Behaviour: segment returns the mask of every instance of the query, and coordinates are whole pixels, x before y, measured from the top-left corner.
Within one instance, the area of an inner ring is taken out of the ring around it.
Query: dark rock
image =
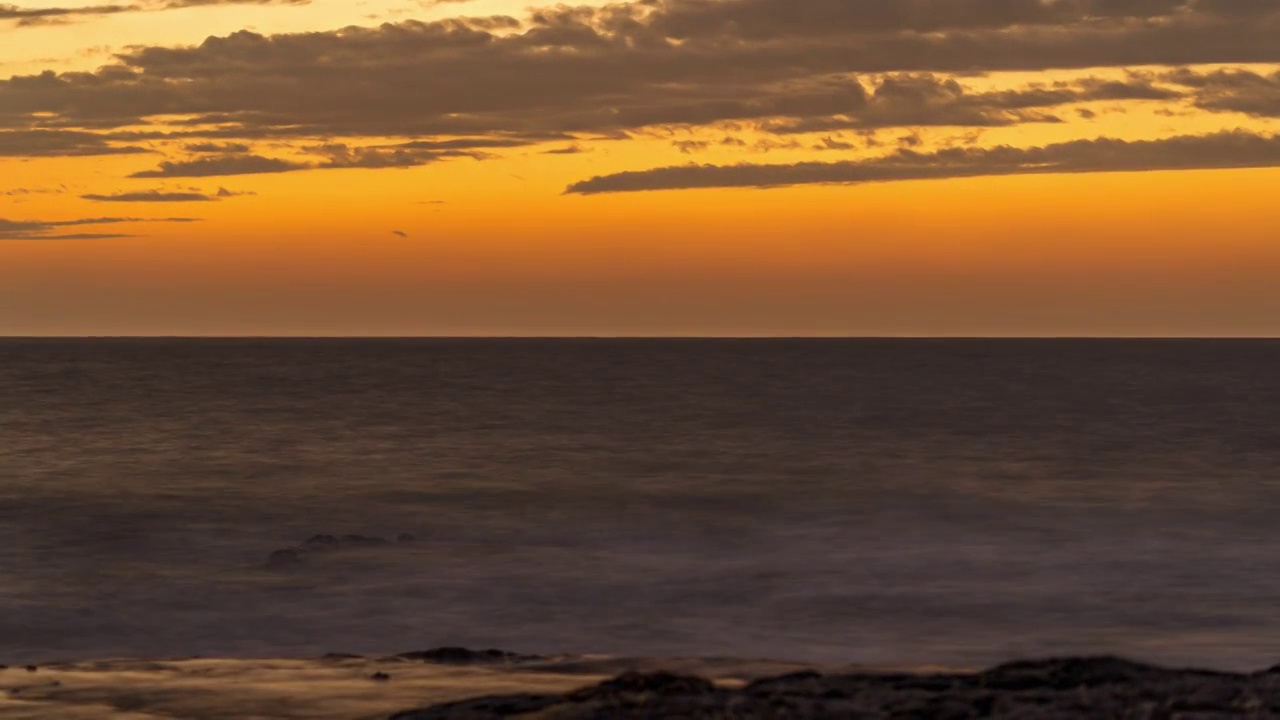
[[[340,548],[352,548],[378,547],[390,544],[385,538],[373,536],[351,535],[343,535],[340,540]]]
[[[519,654],[495,649],[475,650],[459,647],[439,647],[427,650],[403,653],[393,657],[398,660],[445,664],[503,664],[546,659],[541,656]]]
[[[27,672],[34,673],[38,671],[38,666],[34,665],[26,665],[25,668]]]
[[[364,657],[360,655],[344,653],[327,653],[321,657],[321,660],[328,661],[335,661],[358,660],[364,659]]]
[[[1173,674],[1188,674],[1202,671],[1174,671],[1108,656],[1096,657],[1055,659],[1040,661],[1019,661],[998,666],[980,674],[981,683],[988,688],[1014,690],[1032,688],[1071,689],[1082,687],[1089,688],[1114,684],[1131,684]]]
[[[491,718],[502,718],[540,712],[563,702],[561,696],[547,695],[522,694],[487,697],[445,704],[423,709],[405,711],[392,715],[390,720],[459,720],[465,718],[469,720],[485,720]]]
[[[374,672],[370,677],[370,679],[380,682],[385,682],[390,680],[391,676],[384,672]]]
[[[576,691],[568,696],[572,700],[578,701],[625,693],[638,694],[683,695],[693,695],[710,693],[717,690],[712,682],[699,677],[662,672],[650,673],[629,672],[594,686]]]
[[[282,570],[295,568],[303,564],[304,560],[304,554],[302,550],[295,548],[287,548],[274,551],[268,557],[266,564],[268,569],[277,570]]]
[[[333,535],[315,535],[303,542],[304,549],[313,550],[336,549],[342,544],[339,538]]]
[[[1009,663],[981,673],[921,675],[865,673],[827,676],[809,672],[759,680],[740,690],[719,688],[704,678],[666,673],[631,673],[562,695],[524,695],[483,698],[399,713],[395,720],[491,720],[534,715],[562,720],[642,720],[671,717],[717,720],[832,719],[898,719],[967,720],[971,718],[997,718],[1001,720],[1086,720],[1094,718],[1145,718],[1149,720],[1203,720],[1280,717],[1280,677],[1270,673],[1243,675],[1193,670],[1172,670],[1109,657],[1095,657]],[[454,657],[459,649],[444,648],[436,652],[436,657]]]

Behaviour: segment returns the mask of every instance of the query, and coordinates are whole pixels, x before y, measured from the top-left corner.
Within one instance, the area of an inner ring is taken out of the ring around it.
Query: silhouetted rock
[[[336,661],[359,660],[364,659],[364,656],[346,653],[327,653],[321,657],[321,660],[338,662]]]
[[[385,682],[390,680],[391,676],[384,672],[374,672],[370,677],[370,679],[379,682]]]
[[[967,720],[971,718],[998,718],[1004,720],[1068,720],[1092,718],[1124,718],[1201,720],[1280,717],[1280,673],[1264,672],[1246,675],[1195,670],[1173,670],[1107,657],[1012,662],[983,672],[918,675],[901,673],[822,675],[811,671],[755,681],[740,689],[719,688],[704,678],[666,673],[631,673],[563,695],[516,695],[482,698],[398,713],[393,720],[497,720],[522,716],[553,717],[557,720],[641,720],[674,717],[730,720],[830,718],[834,720],[915,718],[933,720]]]
[[[34,665],[27,665],[25,668],[27,672],[34,673],[39,670],[38,666]]]
[[[609,695],[628,694],[682,694],[686,695],[712,693],[717,689],[712,682],[699,677],[662,672],[650,673],[629,672],[595,686],[573,692],[568,697],[574,700],[587,700]]]
[[[475,650],[459,647],[440,647],[431,649],[398,654],[391,659],[404,661],[423,662],[445,664],[502,664],[533,661],[545,659],[541,656],[519,654],[496,649]]]

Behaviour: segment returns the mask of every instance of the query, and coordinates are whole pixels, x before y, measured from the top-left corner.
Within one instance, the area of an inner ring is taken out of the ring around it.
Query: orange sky
[[[162,9],[155,1],[106,16],[60,14],[58,23],[0,20],[0,236],[0,335],[1280,335],[1280,240],[1273,189],[1280,186],[1280,47],[1246,32],[1280,26],[1280,12],[1244,18],[1177,0],[1159,23],[1217,33],[1194,62],[1166,62],[1181,47],[1144,34],[1125,41],[1135,62],[1119,62],[1086,33],[1103,24],[1111,34],[1152,25],[1137,18],[1054,17],[886,17],[832,0],[797,2],[799,17],[770,15],[769,0],[666,0],[629,30],[613,23],[625,7],[540,18],[516,3],[478,1],[425,8],[415,3],[238,4]],[[883,47],[928,36],[958,43],[922,68]],[[988,31],[1010,43],[976,59],[961,55],[970,35]],[[263,38],[201,46],[205,34],[224,35],[253,27]],[[293,165],[285,172],[244,171],[257,158]],[[74,10],[76,3],[32,0],[18,9]],[[430,20],[507,13],[510,21]],[[705,19],[707,11],[735,19],[731,27]],[[742,32],[732,57],[722,35]],[[1069,53],[1072,34],[1081,33],[1079,57]],[[245,146],[198,151],[197,143]]]

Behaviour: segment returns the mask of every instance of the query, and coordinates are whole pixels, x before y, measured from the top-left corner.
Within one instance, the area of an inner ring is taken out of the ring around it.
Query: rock
[[[383,547],[396,544],[382,537],[353,534],[338,536],[330,534],[316,534],[305,540],[301,545],[277,550],[268,555],[267,568],[276,570],[297,567],[309,556],[343,550]],[[409,543],[415,540],[414,536],[406,533],[399,536],[398,543]]]
[[[374,673],[370,676],[370,679],[379,682],[385,682],[390,680],[391,676],[384,672],[379,671]]]
[[[321,660],[326,661],[337,662],[351,660],[361,660],[365,658],[360,655],[344,653],[327,653],[321,657]]]
[[[25,666],[26,671],[30,673],[34,673],[39,670],[38,666],[34,665]]]
[[[720,688],[705,678],[667,673],[630,673],[565,694],[493,696],[408,711],[392,716],[396,720],[499,720],[516,717],[553,717],[557,720],[645,720],[668,717],[746,720],[892,718],[1036,720],[1086,720],[1094,718],[1129,718],[1201,720],[1280,717],[1280,679],[1270,672],[1245,675],[1194,670],[1172,670],[1110,657],[1092,657],[1008,663],[980,673],[824,675],[808,672],[755,681],[740,689]],[[435,657],[463,657],[457,648],[435,650]]]
[[[335,549],[339,547],[341,543],[338,537],[331,535],[315,535],[303,542],[303,547],[309,550],[316,550]]]
[[[487,697],[445,704],[425,709],[409,710],[392,715],[390,720],[460,720],[464,718],[471,720],[486,720],[490,718],[503,718],[537,713],[561,703],[562,699],[556,695],[518,694]]]
[[[417,651],[399,654],[392,658],[398,660],[445,664],[503,664],[541,660],[546,658],[535,655],[526,655],[495,649],[475,650],[459,647],[440,647],[422,651]]]
[[[625,693],[636,694],[691,695],[711,693],[716,689],[714,683],[699,677],[662,672],[652,673],[629,672],[594,686],[571,693],[568,698],[578,701]]]
[[[304,555],[302,550],[297,548],[287,548],[274,551],[267,558],[266,565],[268,569],[277,570],[282,570],[295,568],[303,564],[304,560]]]

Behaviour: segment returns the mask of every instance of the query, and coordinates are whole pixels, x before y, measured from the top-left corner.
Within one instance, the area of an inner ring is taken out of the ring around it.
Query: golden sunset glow
[[[1280,174],[1280,5],[1160,0],[1129,12],[1100,0],[976,4],[926,0],[894,4],[857,0],[687,0],[529,9],[524,2],[142,1],[113,4],[29,0],[0,9],[0,335],[1277,335],[1280,327],[1280,230],[1275,207]]]

